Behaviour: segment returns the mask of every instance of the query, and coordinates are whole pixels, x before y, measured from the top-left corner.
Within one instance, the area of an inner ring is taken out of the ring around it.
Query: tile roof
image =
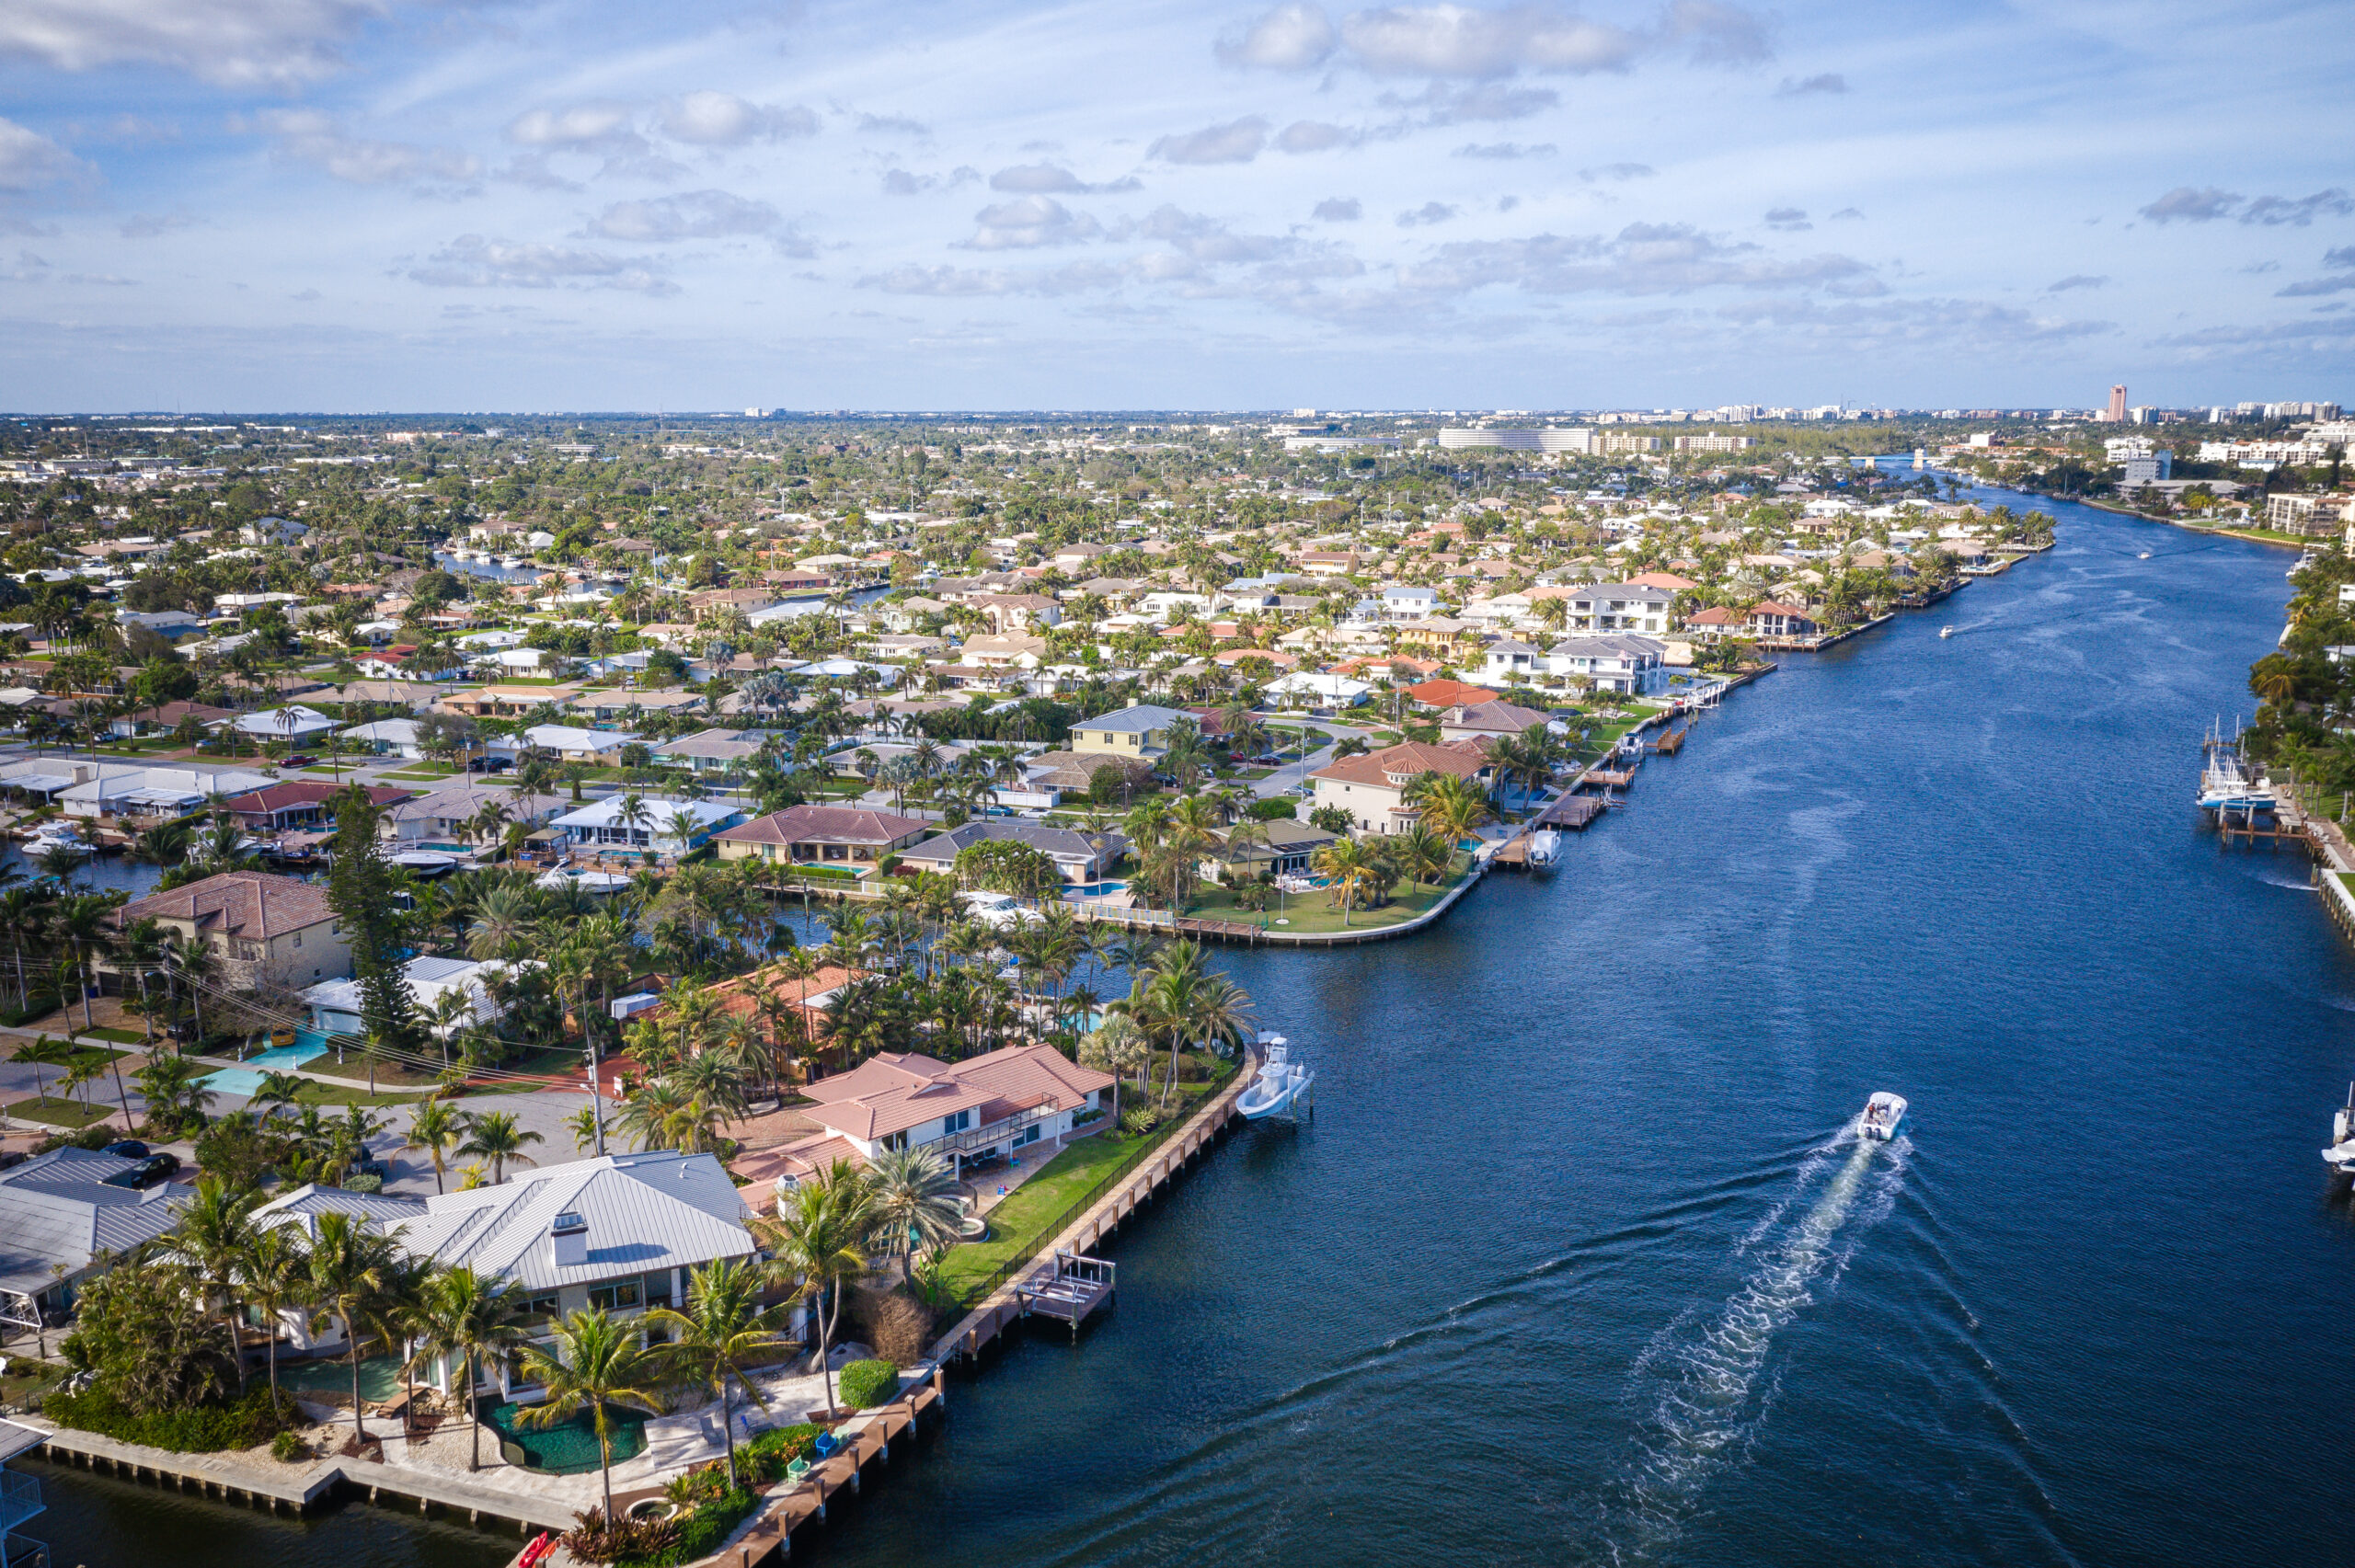
[[[869,809],[801,805],[745,822],[717,834],[720,841],[788,844],[810,841],[886,843],[932,827],[929,821]]]
[[[1310,777],[1395,788],[1394,775],[1410,778],[1430,771],[1464,778],[1475,775],[1488,764],[1476,747],[1463,745],[1434,745],[1410,742],[1338,761],[1314,773]]]
[[[281,876],[240,871],[221,873],[175,889],[131,901],[116,911],[116,923],[126,927],[146,918],[193,923],[202,929],[217,929],[256,941],[315,926],[334,920],[325,887]]]
[[[1533,725],[1543,725],[1548,721],[1548,714],[1500,701],[1491,700],[1461,707],[1447,715],[1442,721],[1448,727],[1478,729],[1487,732],[1520,734]]]
[[[804,1092],[819,1104],[802,1113],[826,1128],[867,1142],[971,1107],[982,1125],[1042,1104],[1068,1110],[1085,1104],[1087,1093],[1113,1086],[1112,1075],[1073,1064],[1051,1046],[1008,1047],[954,1064],[913,1054],[880,1053],[854,1070],[816,1082]]]

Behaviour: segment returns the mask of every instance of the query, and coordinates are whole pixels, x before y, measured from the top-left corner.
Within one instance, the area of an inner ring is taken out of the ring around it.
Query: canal
[[[2158,1563],[2334,1561],[2355,1528],[2355,1506],[2327,1461],[2355,1389],[2355,1345],[2333,1329],[2355,1263],[2355,1223],[2316,1156],[2354,1066],[2355,970],[2291,854],[2221,853],[2188,806],[2203,729],[2250,707],[2244,671],[2279,633],[2287,555],[2064,506],[2060,549],[1739,692],[1547,876],[1491,878],[1426,936],[1327,954],[1221,954],[1320,1072],[1314,1125],[1239,1132],[1119,1242],[1120,1302],[1077,1345],[1040,1333],[953,1388],[945,1436],[808,1545],[831,1568],[1228,1562],[1322,1565],[1458,1557],[1499,1564]],[[483,1539],[357,1508],[301,1527],[47,1470],[60,1562],[190,1562],[191,1520],[251,1541],[220,1562],[476,1563]],[[1875,1088],[1911,1097],[1908,1136],[1860,1149],[1842,1130]]]

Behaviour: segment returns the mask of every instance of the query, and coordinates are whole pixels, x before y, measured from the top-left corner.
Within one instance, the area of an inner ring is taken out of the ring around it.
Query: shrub
[[[1296,820],[1298,801],[1295,797],[1279,796],[1254,801],[1246,809],[1246,815],[1253,820]]]
[[[853,1409],[866,1409],[881,1403],[897,1392],[899,1367],[890,1360],[867,1359],[849,1363],[838,1373],[837,1385],[839,1399]]]
[[[815,1440],[822,1428],[805,1423],[760,1434],[737,1451],[741,1468],[766,1482],[782,1479],[793,1459],[806,1458],[813,1451]]]
[[[597,1563],[614,1563],[625,1561],[649,1561],[672,1549],[682,1532],[680,1520],[641,1520],[622,1516],[608,1522],[600,1507],[593,1507],[575,1515],[577,1527],[560,1539],[565,1551],[581,1561]]]
[[[383,1174],[374,1173],[362,1173],[348,1176],[343,1184],[344,1189],[351,1193],[374,1194],[382,1192],[384,1182]]]
[[[1149,1133],[1156,1127],[1161,1119],[1161,1114],[1155,1106],[1134,1106],[1120,1115],[1120,1125],[1124,1132],[1139,1136]]]
[[[283,1430],[272,1440],[271,1452],[274,1458],[282,1462],[295,1462],[308,1457],[309,1449],[301,1436],[294,1431]]]
[[[856,1337],[874,1350],[879,1357],[904,1367],[922,1360],[932,1324],[932,1314],[917,1301],[896,1290],[862,1290],[852,1299],[851,1308]]]
[[[77,1394],[52,1393],[43,1401],[42,1414],[60,1425],[173,1452],[211,1452],[253,1447],[302,1419],[292,1396],[281,1393],[278,1407],[273,1409],[267,1385],[254,1389],[243,1399],[227,1404],[207,1404],[164,1410],[144,1414],[133,1412],[103,1382]]]

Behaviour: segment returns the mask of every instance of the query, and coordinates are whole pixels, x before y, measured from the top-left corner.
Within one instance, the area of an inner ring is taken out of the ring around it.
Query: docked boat
[[[2355,1083],[2350,1083],[2348,1104],[2334,1114],[2332,1145],[2322,1151],[2322,1158],[2337,1172],[2342,1174],[2355,1175]]]
[[[1541,829],[1531,835],[1526,853],[1529,864],[1538,867],[1550,867],[1558,862],[1562,846],[1562,835],[1554,829]]]
[[[1237,1101],[1236,1111],[1247,1120],[1255,1121],[1294,1113],[1296,1104],[1314,1083],[1315,1071],[1291,1060],[1288,1043],[1281,1035],[1264,1034],[1259,1037],[1267,1055],[1255,1081]]]
[[[2250,777],[2240,750],[2237,737],[2230,741],[2212,737],[2206,744],[2207,758],[2195,802],[2203,811],[2271,811],[2276,808],[2277,796],[2269,780]]]
[[[1892,1092],[1881,1091],[1872,1094],[1857,1123],[1858,1135],[1867,1139],[1888,1141],[1895,1137],[1907,1113],[1909,1102]]]
[[[61,822],[47,822],[33,830],[23,841],[22,852],[28,860],[38,861],[52,851],[64,850],[80,859],[92,853],[92,846],[83,839],[74,826]]]

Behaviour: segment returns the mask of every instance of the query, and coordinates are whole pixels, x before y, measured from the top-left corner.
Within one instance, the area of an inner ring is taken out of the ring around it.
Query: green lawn
[[[297,1104],[339,1107],[354,1104],[373,1107],[414,1104],[426,1096],[417,1093],[369,1093],[363,1082],[348,1087],[310,1082],[303,1092]],[[380,1073],[380,1085],[387,1080]]]
[[[86,1039],[93,1037],[118,1044],[143,1047],[148,1042],[144,1032],[107,1026],[97,1026],[76,1032]],[[118,1056],[125,1053],[114,1052],[109,1056]]]
[[[351,1082],[364,1087],[370,1078],[368,1063],[358,1050],[347,1051],[345,1060],[339,1064],[331,1049],[304,1065],[304,1071]],[[375,1069],[374,1081],[380,1086],[432,1088],[438,1084],[437,1071],[422,1071],[380,1059]]]
[[[1459,853],[1454,859],[1450,876],[1436,886],[1426,884],[1417,888],[1402,882],[1394,888],[1390,900],[1377,909],[1352,908],[1345,927],[1341,910],[1331,907],[1330,896],[1323,889],[1304,895],[1288,895],[1263,914],[1238,907],[1227,888],[1205,888],[1187,915],[1198,918],[1259,923],[1264,919],[1270,933],[1306,933],[1377,929],[1404,922],[1424,913],[1444,897],[1469,866],[1469,856]],[[1277,925],[1278,920],[1288,920],[1290,924]]]
[[[1033,1254],[1052,1239],[1049,1229],[1084,1200],[1092,1201],[1182,1126],[1185,1118],[1235,1070],[1232,1064],[1213,1063],[1217,1075],[1205,1082],[1180,1084],[1175,1109],[1153,1133],[1136,1138],[1110,1128],[1072,1144],[986,1215],[992,1232],[988,1242],[955,1245],[943,1260],[942,1280],[953,1298],[961,1299],[989,1280],[1004,1265]]]
[[[573,1047],[543,1047],[532,1049],[517,1060],[500,1064],[496,1070],[504,1073],[538,1074],[551,1077],[578,1072],[586,1066],[582,1049]],[[474,1093],[534,1093],[546,1085],[519,1082],[504,1082],[495,1088],[472,1090]]]
[[[21,1351],[14,1351],[7,1358],[7,1368],[0,1373],[0,1404],[14,1404],[35,1391],[42,1391],[63,1380],[67,1374],[66,1368],[38,1361]],[[52,1337],[51,1344],[53,1350],[56,1342]]]
[[[80,1102],[57,1095],[52,1084],[51,1098],[45,1103],[39,1099],[13,1104],[6,1108],[11,1118],[34,1121],[67,1128],[79,1129],[99,1120],[119,1107],[93,1096],[93,1104],[86,1109]]]
[[[382,778],[409,782],[431,782],[449,778],[456,773],[455,769],[444,765],[418,762],[404,764],[400,771],[383,774]]]

